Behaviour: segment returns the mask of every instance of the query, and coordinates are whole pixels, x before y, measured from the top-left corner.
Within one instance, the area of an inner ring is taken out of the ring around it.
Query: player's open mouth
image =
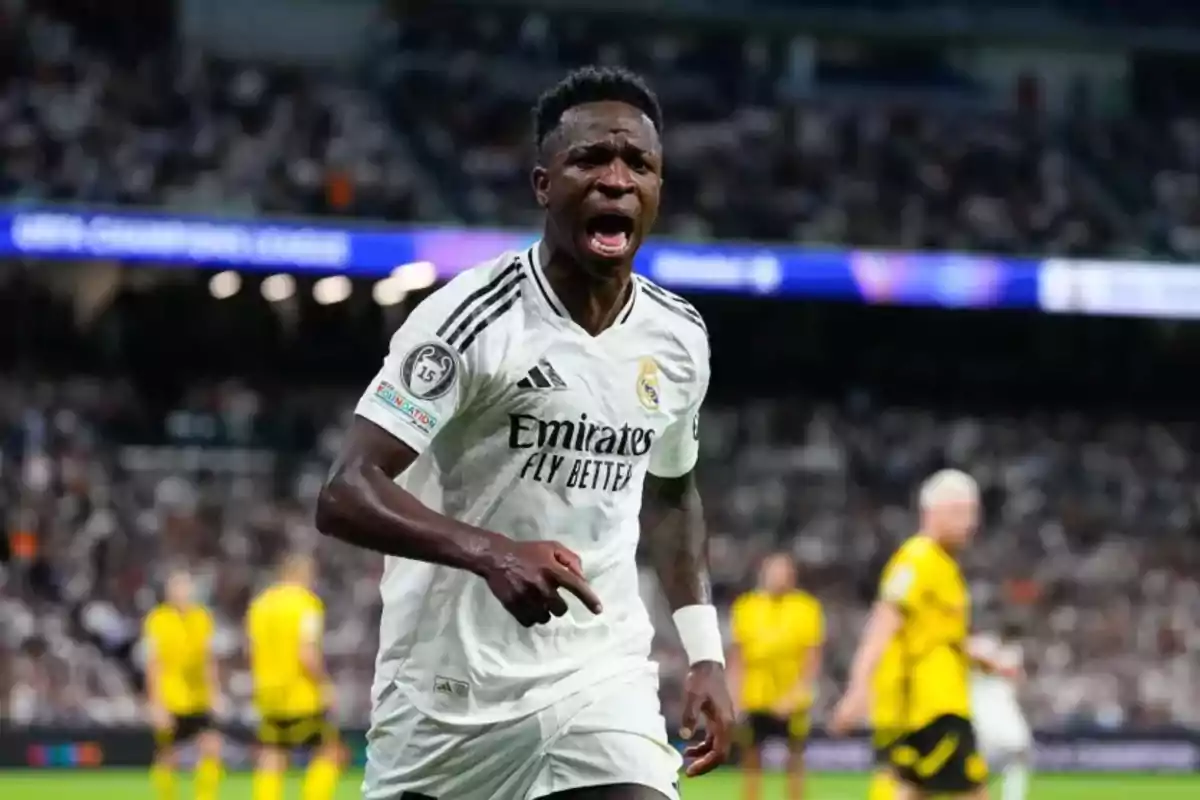
[[[634,219],[620,214],[599,214],[587,221],[586,228],[587,245],[592,252],[603,257],[618,257],[624,255],[630,247],[634,230]]]

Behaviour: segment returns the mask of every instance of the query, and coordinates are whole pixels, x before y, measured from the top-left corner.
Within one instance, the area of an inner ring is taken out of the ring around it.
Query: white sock
[[[1001,800],[1025,800],[1028,791],[1029,777],[1029,769],[1024,758],[1018,758],[1009,762],[1002,770],[1002,777]]]

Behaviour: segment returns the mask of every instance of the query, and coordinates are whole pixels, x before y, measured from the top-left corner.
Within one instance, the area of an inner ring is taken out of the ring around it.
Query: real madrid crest
[[[647,357],[640,360],[636,388],[638,398],[643,407],[650,411],[658,411],[661,403],[661,397],[658,366],[652,358]]]

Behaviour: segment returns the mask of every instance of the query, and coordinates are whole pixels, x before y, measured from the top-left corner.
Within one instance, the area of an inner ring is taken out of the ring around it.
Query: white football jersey
[[[487,723],[531,714],[596,681],[634,670],[657,670],[649,658],[653,630],[640,596],[636,563],[642,488],[646,472],[673,478],[692,470],[698,453],[698,414],[710,380],[707,332],[697,311],[683,300],[639,276],[614,325],[593,338],[571,319],[540,269],[536,245],[523,253],[509,253],[461,274],[420,304],[393,337],[382,367],[358,403],[356,412],[414,448],[420,457],[397,481],[429,506],[455,519],[520,540],[557,540],[580,555],[586,579],[602,601],[603,613],[595,616],[566,591],[567,615],[527,630],[508,614],[481,578],[467,572],[401,558],[387,557],[381,588],[383,602],[376,686],[394,679],[421,712],[445,722]]]
[[[1023,651],[1017,643],[1006,643],[996,636],[989,634],[979,634],[971,638],[969,648],[971,653],[980,655],[1003,667],[1020,668],[1023,662]],[[1012,695],[1015,699],[1016,687],[1012,681],[1000,675],[976,669],[972,673],[973,687],[978,692]]]

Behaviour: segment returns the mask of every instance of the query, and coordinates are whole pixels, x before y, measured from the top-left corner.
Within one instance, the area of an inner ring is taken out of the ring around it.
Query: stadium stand
[[[0,194],[27,202],[42,201],[157,206],[183,211],[229,214],[339,214],[406,221],[435,218],[443,214],[435,193],[422,190],[420,174],[410,155],[377,112],[370,94],[349,81],[315,75],[301,68],[251,63],[233,63],[165,42],[130,53],[119,36],[104,37],[61,18],[31,14],[17,19],[10,32],[7,79],[0,94],[0,162]]]

